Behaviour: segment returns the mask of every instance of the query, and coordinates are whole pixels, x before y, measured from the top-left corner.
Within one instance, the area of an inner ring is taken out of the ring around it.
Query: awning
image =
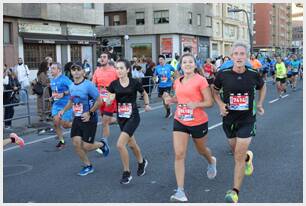
[[[56,35],[46,34],[26,33],[20,33],[20,36],[23,37],[23,41],[26,43],[31,43],[50,44],[71,44],[88,45],[97,44],[98,42],[94,37],[74,36]]]

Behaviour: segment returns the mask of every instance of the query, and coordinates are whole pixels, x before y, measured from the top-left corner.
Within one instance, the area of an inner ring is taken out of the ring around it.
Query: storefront
[[[64,64],[70,61],[76,61],[83,62],[86,58],[91,66],[93,65],[95,56],[93,51],[97,42],[93,36],[93,29],[89,26],[69,24],[66,25],[67,35],[62,34],[62,27],[61,23],[48,22],[28,21],[20,20],[18,25],[19,29],[19,52],[24,59],[24,62],[32,69],[36,70],[39,66],[46,56],[51,56],[53,60]]]
[[[150,57],[155,61],[157,57],[156,54],[156,36],[154,35],[150,35],[146,36],[129,36],[129,39],[124,41],[126,42],[125,43],[126,47],[125,46],[126,57],[129,61],[130,60],[135,56],[139,58],[142,57]]]

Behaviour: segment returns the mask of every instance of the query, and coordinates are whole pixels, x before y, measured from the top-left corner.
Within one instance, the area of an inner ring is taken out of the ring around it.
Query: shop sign
[[[20,21],[18,24],[18,26],[19,32],[34,33],[52,34],[61,34],[61,28],[59,23],[38,22],[24,22]]]
[[[181,40],[182,42],[182,51],[183,51],[185,47],[191,48],[192,54],[196,55],[197,53],[197,39],[196,37],[188,36],[182,36]]]
[[[67,27],[68,33],[68,35],[75,36],[88,36],[92,37],[94,33],[93,34],[93,30],[91,26],[72,25],[68,25]]]
[[[163,54],[166,58],[172,58],[173,47],[172,38],[162,38],[161,41],[161,47],[160,51],[162,55]]]

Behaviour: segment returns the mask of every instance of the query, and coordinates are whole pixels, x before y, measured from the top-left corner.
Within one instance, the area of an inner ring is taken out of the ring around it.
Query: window
[[[218,21],[216,24],[216,33],[219,37],[220,33],[220,23]]]
[[[104,26],[109,26],[109,16],[104,16]]]
[[[84,3],[83,5],[84,9],[94,9],[94,3]]]
[[[28,65],[29,69],[38,69],[40,65],[40,64],[45,57],[48,56],[52,57],[53,60],[56,61],[56,46],[51,44],[36,44],[24,43],[24,63]]]
[[[3,44],[10,44],[11,42],[11,23],[8,23],[4,22],[3,25]]]
[[[188,23],[192,25],[192,12],[188,12]]]
[[[74,62],[80,62],[82,61],[81,50],[81,46],[79,45],[70,45],[71,61]]]
[[[113,25],[115,26],[120,25],[120,16],[118,15],[114,15],[113,18]]]
[[[212,17],[210,16],[206,16],[206,27],[212,27]]]
[[[197,16],[197,25],[200,26],[201,26],[201,15],[199,13]]]
[[[169,12],[168,10],[164,10],[162,11],[154,11],[154,24],[165,24],[169,23]]]
[[[144,12],[136,12],[136,25],[144,25],[145,23],[144,16]]]

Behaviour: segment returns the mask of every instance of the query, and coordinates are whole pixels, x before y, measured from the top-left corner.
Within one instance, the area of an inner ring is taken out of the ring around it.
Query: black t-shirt
[[[110,93],[112,93],[116,94],[117,108],[121,105],[126,104],[131,104],[132,106],[133,112],[138,112],[137,105],[136,106],[137,95],[137,91],[141,93],[143,93],[144,90],[141,83],[138,81],[132,78],[129,78],[129,84],[127,87],[123,87],[120,83],[120,80],[115,80],[112,82],[111,83],[108,88],[107,88]]]
[[[223,91],[223,95],[222,99],[224,103],[228,105],[229,114],[227,116],[223,117],[223,121],[228,123],[235,122],[256,122],[256,103],[255,99],[256,91],[262,88],[264,84],[264,82],[257,71],[253,69],[246,68],[246,71],[243,73],[237,73],[232,70],[232,68],[228,68],[230,69],[225,69],[218,72],[214,81],[215,89],[219,90],[222,89]]]

